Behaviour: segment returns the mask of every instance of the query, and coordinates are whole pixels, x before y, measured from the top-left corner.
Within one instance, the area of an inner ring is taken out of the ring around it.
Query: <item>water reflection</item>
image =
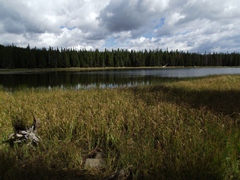
[[[138,86],[143,85],[147,85],[151,84],[150,81],[145,81],[147,82],[143,81],[145,82],[130,82],[126,84],[120,83],[122,84],[117,83],[113,83],[107,84],[108,83],[103,84],[99,84],[95,83],[86,85],[80,84],[80,83],[75,86],[74,89],[78,90],[81,89],[85,89],[100,88],[102,89],[107,88],[111,88],[126,87]]]
[[[166,78],[176,78],[193,77],[197,77],[209,75],[224,74],[240,74],[240,68],[178,68],[166,69],[160,68],[162,69],[146,69],[122,70],[88,71],[60,71],[42,72],[20,73],[0,73],[0,83],[4,88],[8,88],[12,89],[25,87],[26,88],[49,88],[47,89],[58,88],[62,89],[69,88],[76,89],[107,88],[128,87],[133,86],[144,85],[148,85],[156,82],[160,82],[166,80]]]
[[[140,77],[126,77],[119,74],[109,74],[105,73],[101,74],[85,74],[74,72],[70,72],[64,71],[66,72],[60,72],[30,73],[8,74],[0,74],[0,83],[3,87],[8,89],[25,88],[45,88],[49,89],[58,88],[63,89],[70,88],[78,90],[79,89],[104,88],[108,88],[127,87],[141,85],[148,85],[152,83],[156,78],[148,76]]]

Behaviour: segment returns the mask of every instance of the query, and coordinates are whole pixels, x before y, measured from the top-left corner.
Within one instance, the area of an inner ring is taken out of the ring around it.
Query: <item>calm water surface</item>
[[[88,71],[62,71],[40,72],[15,72],[9,73],[0,72],[0,86],[3,86],[3,88],[7,88],[14,89],[23,87],[30,88],[71,88],[77,89],[100,88],[106,88],[125,87],[141,85],[147,85],[159,82],[164,81],[168,78],[178,78],[195,77],[199,77],[211,75],[230,74],[240,74],[240,68],[165,68],[161,68],[157,69],[133,69],[110,70]]]

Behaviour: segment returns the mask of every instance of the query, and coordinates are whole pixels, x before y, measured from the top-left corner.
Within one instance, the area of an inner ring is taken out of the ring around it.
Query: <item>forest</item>
[[[15,46],[14,44],[6,46],[0,45],[0,69],[27,68],[58,68],[81,67],[131,67],[154,66],[182,66],[186,67],[195,66],[240,66],[240,54],[235,52],[229,53],[214,53],[216,52],[202,54],[198,53],[178,51],[179,50],[172,51],[166,50],[164,51],[160,49],[139,51],[123,49],[111,50],[105,49],[103,52],[97,49],[93,50],[89,50],[83,49],[79,50],[62,48],[60,49],[58,48],[54,49],[53,47],[45,48],[30,48],[30,44],[25,48]]]

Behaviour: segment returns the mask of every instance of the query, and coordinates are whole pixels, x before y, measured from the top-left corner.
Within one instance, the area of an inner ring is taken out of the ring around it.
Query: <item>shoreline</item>
[[[198,66],[194,67],[190,66],[189,67],[179,66],[166,66],[168,67],[160,66],[140,66],[138,67],[91,67],[87,68],[83,67],[79,67],[61,68],[37,68],[29,69],[25,68],[21,69],[0,69],[0,74],[6,74],[17,73],[36,72],[45,72],[64,71],[98,71],[111,70],[115,70],[134,69],[167,69],[186,68],[186,69],[193,68],[240,68],[239,66]]]

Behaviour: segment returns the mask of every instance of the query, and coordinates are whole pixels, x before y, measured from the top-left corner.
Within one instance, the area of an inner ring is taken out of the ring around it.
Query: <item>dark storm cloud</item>
[[[23,12],[27,10],[23,7],[17,11],[15,6],[7,6],[1,2],[0,3],[0,21],[2,22],[4,30],[8,33],[19,34],[28,32],[29,33],[43,33],[44,31],[44,30],[40,28],[34,20],[34,17],[27,17],[26,15],[26,11],[24,14]]]
[[[125,31],[132,30],[136,29],[143,24],[143,22],[138,11],[137,11],[135,6],[130,6],[128,2],[130,2],[131,1],[125,2],[127,1],[120,1],[122,2],[114,3],[110,3],[106,8],[101,11],[99,19],[101,20],[102,24],[104,24],[110,31],[115,32]]]
[[[152,23],[152,20],[155,19],[161,18],[161,11],[165,8],[161,8],[165,5],[162,5],[156,1],[151,1],[145,0],[147,1],[137,0],[112,0],[101,12],[99,17],[99,21],[100,19],[102,25],[103,25],[111,32],[132,31],[140,29],[143,27],[147,26]],[[159,6],[155,7],[154,6],[155,4]]]

